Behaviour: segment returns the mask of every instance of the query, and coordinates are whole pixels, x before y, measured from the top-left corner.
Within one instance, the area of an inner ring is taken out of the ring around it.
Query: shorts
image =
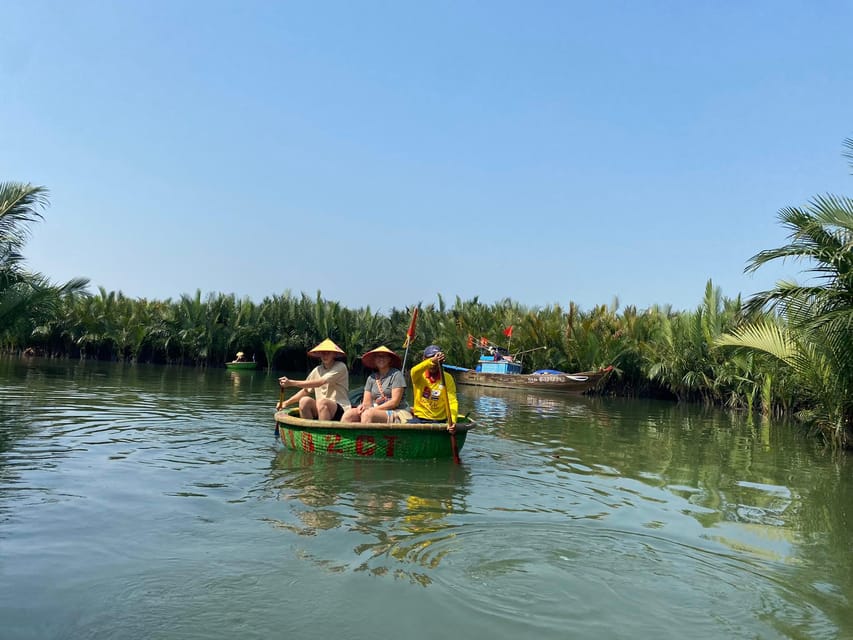
[[[344,413],[344,408],[339,404],[336,405],[336,410],[334,416],[330,419],[333,421],[341,421],[342,417]]]
[[[412,415],[409,411],[405,410],[386,410],[385,413],[387,417],[387,421],[389,424],[396,423],[404,423],[408,422],[412,420]]]

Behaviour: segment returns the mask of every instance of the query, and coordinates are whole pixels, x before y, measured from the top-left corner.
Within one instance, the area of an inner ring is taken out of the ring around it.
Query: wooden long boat
[[[385,424],[377,423],[368,424],[306,419],[300,417],[297,408],[275,412],[276,428],[283,444],[290,449],[311,453],[345,457],[381,459],[419,459],[452,458],[453,454],[450,435],[445,424],[420,423]],[[468,431],[476,425],[474,421],[460,416],[456,429],[456,439],[457,452],[461,450],[466,440]]]
[[[225,365],[227,369],[236,370],[252,370],[256,369],[257,363],[253,361],[233,361],[231,362],[227,362]]]
[[[514,362],[495,362],[490,360],[480,362],[477,370],[447,365],[443,368],[453,376],[456,384],[483,387],[511,388],[559,392],[577,395],[581,395],[594,389],[612,369],[611,367],[597,371],[571,373],[549,370],[542,370],[527,374],[521,373],[521,366]]]

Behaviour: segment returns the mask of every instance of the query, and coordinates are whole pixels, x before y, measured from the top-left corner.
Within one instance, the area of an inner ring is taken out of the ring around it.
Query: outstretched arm
[[[309,389],[313,389],[321,386],[327,382],[321,378],[310,380],[294,380],[285,376],[278,379],[281,387],[295,387],[302,390]]]
[[[301,398],[309,395],[308,392],[301,388],[299,391],[283,402],[282,407],[285,407],[291,404],[298,403]]]

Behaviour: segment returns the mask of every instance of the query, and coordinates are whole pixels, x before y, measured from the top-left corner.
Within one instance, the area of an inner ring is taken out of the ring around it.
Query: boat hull
[[[283,445],[296,451],[342,457],[377,459],[420,459],[453,458],[450,434],[444,424],[405,423],[392,425],[351,423],[303,419],[298,416],[298,409],[287,411],[278,411],[275,415],[276,426]],[[467,433],[475,424],[470,421],[461,421],[456,428],[456,441],[457,451],[462,449],[467,437]]]
[[[471,370],[457,370],[451,372],[457,384],[484,387],[515,388],[533,390],[551,391],[577,395],[581,395],[595,388],[607,372],[607,370],[569,374],[565,373],[531,374],[511,374],[478,372]]]
[[[257,363],[253,361],[251,362],[229,362],[225,365],[227,369],[236,370],[252,370],[256,369]]]

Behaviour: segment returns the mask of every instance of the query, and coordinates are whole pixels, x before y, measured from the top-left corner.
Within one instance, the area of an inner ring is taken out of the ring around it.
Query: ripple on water
[[[322,460],[278,449],[272,436],[271,393],[245,394],[235,386],[210,383],[217,373],[151,370],[163,380],[134,384],[132,370],[125,377],[100,374],[59,382],[35,371],[26,384],[5,387],[0,419],[8,445],[0,451],[0,482],[5,576],[23,577],[16,604],[41,600],[65,612],[96,637],[113,623],[111,611],[120,611],[131,632],[169,634],[157,620],[168,619],[199,622],[198,636],[218,630],[223,610],[238,627],[246,610],[266,599],[287,610],[281,625],[291,625],[303,591],[344,584],[359,591],[370,614],[383,613],[414,598],[449,617],[445,627],[498,637],[674,638],[689,637],[833,638],[848,606],[846,583],[822,559],[825,524],[810,532],[797,517],[807,502],[785,483],[802,470],[762,456],[769,444],[751,449],[751,435],[727,424],[721,430],[693,411],[681,421],[652,406],[639,411],[590,399],[541,398],[531,394],[471,394],[460,399],[482,422],[465,443],[462,467],[440,461],[420,464]],[[390,584],[393,598],[374,610],[371,604]],[[244,391],[254,378],[234,378]]]
[[[754,564],[704,548],[689,547],[660,536],[606,528],[592,523],[539,524],[523,520],[499,523],[492,520],[455,527],[452,535],[433,542],[432,554],[451,558],[452,571],[438,572],[430,578],[458,596],[454,602],[474,616],[486,614],[509,626],[524,621],[524,626],[554,638],[569,626],[576,637],[592,637],[603,631],[608,638],[683,638],[683,621],[697,637],[752,637],[755,619],[775,620],[779,613],[796,603],[793,624],[800,624],[803,612],[796,592],[781,598],[779,586],[773,578],[762,575]],[[831,622],[817,609],[806,606],[809,616],[815,616],[810,625],[832,627]],[[788,637],[777,632],[777,621],[768,625],[761,637]],[[622,629],[611,626],[615,616],[626,624]],[[598,626],[608,620],[606,631]]]

